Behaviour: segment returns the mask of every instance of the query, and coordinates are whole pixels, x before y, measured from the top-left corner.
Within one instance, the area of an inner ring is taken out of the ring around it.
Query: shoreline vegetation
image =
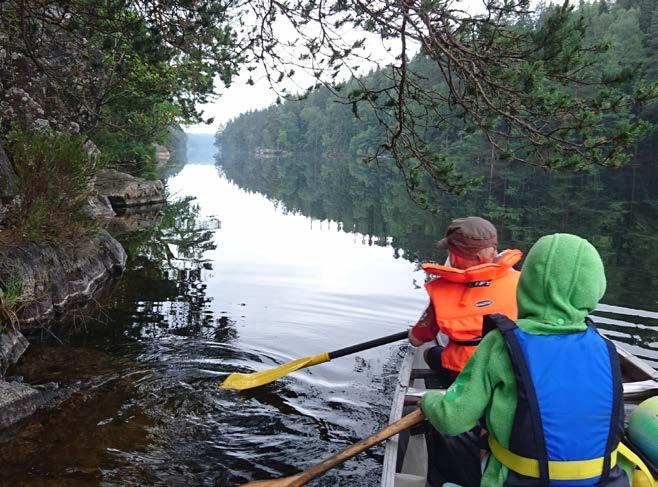
[[[85,245],[103,236],[105,227],[112,226],[109,222],[128,207],[148,211],[155,205],[162,205],[166,200],[160,180],[149,181],[118,171],[101,168],[100,155],[95,145],[81,136],[68,136],[48,131],[39,133],[13,132],[8,135],[6,146],[11,157],[11,164],[0,141],[0,160],[5,169],[6,186],[12,189],[5,194],[3,205],[4,209],[0,232],[0,250],[5,257],[0,268],[2,275],[0,279],[5,299],[0,303],[1,315],[11,321],[1,320],[0,327],[10,325],[14,328],[33,304],[47,298],[52,282],[44,281],[37,288],[41,288],[40,297],[26,291],[25,273],[12,270],[15,263],[6,256],[16,249],[38,261],[40,253],[48,254],[67,247],[79,248],[82,261]],[[181,167],[181,136],[177,135],[179,145],[171,149],[176,159],[169,160],[170,153],[165,147],[159,148],[161,156],[159,164],[151,163],[141,172],[152,175],[165,174],[171,168]],[[119,249],[111,252],[117,256],[125,253],[118,242],[107,235],[109,246]],[[121,267],[126,258],[114,257],[111,267]],[[98,261],[104,260],[102,246],[98,247]],[[31,316],[29,321],[45,318],[50,311],[42,316]],[[56,268],[61,259],[53,256],[52,263]],[[90,280],[97,281],[102,276],[94,275]],[[17,289],[21,289],[21,296],[15,297]],[[92,255],[87,255],[87,259],[94,260]],[[79,279],[85,280],[84,272]]]
[[[29,153],[34,147],[44,152],[24,166],[34,170],[36,178],[29,172],[16,177],[17,195],[8,202],[8,228],[0,232],[0,389],[0,429],[11,425],[54,401],[63,400],[71,391],[58,391],[56,384],[34,387],[19,381],[7,381],[3,379],[8,368],[17,362],[29,346],[28,337],[49,329],[55,321],[65,320],[73,312],[84,311],[125,268],[127,256],[123,247],[105,228],[120,233],[124,227],[129,229],[135,215],[148,214],[139,220],[140,227],[160,221],[157,217],[166,198],[160,180],[149,181],[113,170],[96,170],[91,174],[81,174],[78,180],[68,181],[70,186],[56,184],[61,173],[57,162],[68,163],[77,161],[75,157],[62,157],[60,139],[51,145],[53,134],[46,134],[34,146],[26,144],[20,148]],[[79,139],[74,145],[79,161],[89,157]],[[168,171],[181,165],[175,160],[170,165],[165,161],[160,171]],[[75,196],[70,199],[62,199],[70,194]]]

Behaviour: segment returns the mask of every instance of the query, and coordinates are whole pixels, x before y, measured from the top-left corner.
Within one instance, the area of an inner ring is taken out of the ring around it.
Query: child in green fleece
[[[555,234],[540,238],[530,251],[523,266],[517,292],[519,319],[515,322],[519,329],[527,334],[550,336],[582,333],[587,330],[586,317],[595,308],[605,292],[606,282],[603,265],[598,252],[588,241],[574,235]],[[476,351],[454,383],[444,394],[432,390],[424,396],[421,406],[430,423],[443,435],[459,435],[475,427],[484,416],[489,433],[505,449],[509,449],[517,408],[517,381],[506,343],[501,331],[495,330],[485,336]],[[507,483],[510,472],[493,453],[489,459],[481,480],[483,486],[499,486]],[[534,482],[526,477],[524,485],[540,485],[539,478]],[[617,485],[628,485],[625,475]],[[619,477],[617,468],[613,468],[615,476]],[[611,388],[609,383],[600,386]]]

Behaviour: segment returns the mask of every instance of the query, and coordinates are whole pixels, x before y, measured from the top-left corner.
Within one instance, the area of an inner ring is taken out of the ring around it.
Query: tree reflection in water
[[[339,230],[364,234],[368,245],[391,246],[394,258],[402,257],[411,261],[444,259],[445,255],[433,246],[453,218],[468,215],[482,215],[492,220],[499,228],[500,248],[513,247],[527,251],[540,236],[554,232],[575,233],[588,239],[599,249],[606,266],[608,285],[605,302],[634,308],[658,310],[658,302],[654,291],[658,285],[658,169],[654,161],[643,161],[621,169],[599,169],[591,172],[570,174],[548,173],[518,164],[486,161],[476,154],[468,161],[468,153],[461,154],[460,164],[469,164],[469,171],[482,178],[482,184],[462,197],[434,193],[429,205],[435,212],[422,208],[411,201],[393,164],[366,165],[357,158],[323,157],[297,157],[257,158],[225,152],[218,156],[218,167],[229,179],[248,191],[262,193],[285,211],[302,214],[312,219],[337,221]],[[633,343],[653,343],[648,332],[639,331],[625,339]]]
[[[124,327],[124,333],[135,338],[162,336],[166,334],[213,337],[223,342],[235,333],[228,318],[224,317],[215,320],[210,305],[212,298],[207,296],[204,274],[212,272],[212,263],[206,256],[207,252],[215,249],[214,233],[221,225],[216,219],[200,217],[199,207],[191,196],[170,203],[164,207],[160,224],[147,229],[119,237],[128,255],[127,269],[122,279],[112,294],[115,298],[108,311],[114,322]]]

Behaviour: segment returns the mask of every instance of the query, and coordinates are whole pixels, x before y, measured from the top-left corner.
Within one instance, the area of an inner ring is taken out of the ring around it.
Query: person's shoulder
[[[479,367],[483,368],[482,373],[488,376],[490,381],[496,383],[501,382],[509,382],[509,377],[511,364],[505,340],[500,330],[494,329],[485,335],[475,351],[478,356]]]
[[[487,347],[505,346],[503,335],[496,327],[486,332],[478,346],[478,349],[483,346]]]
[[[514,322],[506,316],[502,314],[493,314],[491,315],[485,315],[483,321],[483,329],[482,331],[483,337],[477,349],[483,348],[496,354],[500,353],[500,349],[506,349],[505,339],[500,328],[507,329],[515,326]]]

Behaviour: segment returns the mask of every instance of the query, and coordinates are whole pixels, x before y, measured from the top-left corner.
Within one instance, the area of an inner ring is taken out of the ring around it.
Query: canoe
[[[407,435],[402,439],[398,436],[389,439],[385,446],[381,487],[426,487],[427,452],[423,433]],[[433,374],[423,360],[423,350],[434,344],[427,344],[420,348],[408,347],[400,367],[398,381],[394,392],[389,424],[400,419],[408,410],[416,405],[424,393],[428,390],[425,378],[431,378]],[[623,382],[626,417],[643,399],[658,395],[658,372],[647,363],[616,343],[619,356]],[[403,449],[400,444],[402,440],[406,444]],[[594,317],[595,321],[603,322],[598,317]]]

